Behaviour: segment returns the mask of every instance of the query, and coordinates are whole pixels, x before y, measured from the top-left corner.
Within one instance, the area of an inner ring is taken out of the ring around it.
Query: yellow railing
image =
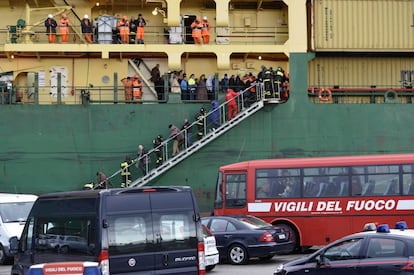
[[[287,28],[268,27],[258,27],[253,29],[247,28],[234,28],[229,27],[225,28],[211,28],[210,44],[266,44],[283,45],[288,39],[288,32]],[[9,25],[4,29],[0,29],[0,44],[10,43],[27,44],[48,43],[45,27],[41,25],[33,26],[27,25],[23,28],[13,25]],[[181,28],[182,32],[179,33],[171,31],[167,26],[146,26],[145,33],[144,44],[194,44],[190,31],[185,28]],[[95,26],[92,36],[95,44],[121,44],[119,34],[116,29],[104,32],[99,31]],[[80,25],[72,25],[70,32],[70,36],[68,44],[83,44],[85,41],[82,34]],[[135,33],[131,31],[130,36],[130,44],[136,44]],[[56,43],[61,43],[59,32],[59,28],[56,29]]]

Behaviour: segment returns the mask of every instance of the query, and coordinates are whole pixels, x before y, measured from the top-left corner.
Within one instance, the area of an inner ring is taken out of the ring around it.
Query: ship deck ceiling
[[[0,58],[8,58],[12,55],[15,57],[34,57],[38,58],[51,57],[55,58],[74,57],[119,58],[134,58],[139,57],[166,58],[170,52],[181,52],[184,57],[201,57],[212,58],[216,57],[217,47],[213,46],[196,47],[192,44],[176,44],[156,45],[151,46],[112,44],[78,44],[74,45],[48,44],[36,44],[36,48],[32,46],[35,44],[5,44],[2,50],[0,46]],[[284,53],[285,48],[281,45],[260,45],[260,47],[255,47],[253,52],[251,45],[221,45],[219,53],[228,53],[233,57],[245,59],[250,58],[259,58],[259,54],[264,60],[287,60],[287,56]]]

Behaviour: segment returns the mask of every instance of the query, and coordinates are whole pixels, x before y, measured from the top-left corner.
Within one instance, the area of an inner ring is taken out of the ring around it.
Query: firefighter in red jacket
[[[239,92],[236,92],[232,89],[227,89],[226,97],[225,98],[227,103],[228,109],[228,121],[237,116],[238,112],[238,108],[236,100],[236,98],[239,94]]]

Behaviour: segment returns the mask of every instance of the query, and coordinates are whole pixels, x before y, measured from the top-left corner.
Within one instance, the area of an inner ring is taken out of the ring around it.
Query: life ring
[[[398,95],[396,91],[392,90],[389,90],[385,92],[384,97],[384,101],[387,103],[396,103],[398,98]]]
[[[318,92],[318,96],[319,100],[324,102],[329,101],[332,99],[332,93],[330,89],[326,88],[320,88]]]

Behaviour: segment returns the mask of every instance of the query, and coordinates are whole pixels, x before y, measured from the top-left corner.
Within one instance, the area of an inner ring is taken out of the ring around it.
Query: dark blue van
[[[15,257],[11,275],[26,275],[30,266],[43,263],[60,262],[98,262],[103,275],[126,274],[189,274],[196,275],[205,274],[203,238],[199,210],[191,187],[152,187],[117,189],[66,192],[41,195],[33,206],[20,239],[11,239]]]

